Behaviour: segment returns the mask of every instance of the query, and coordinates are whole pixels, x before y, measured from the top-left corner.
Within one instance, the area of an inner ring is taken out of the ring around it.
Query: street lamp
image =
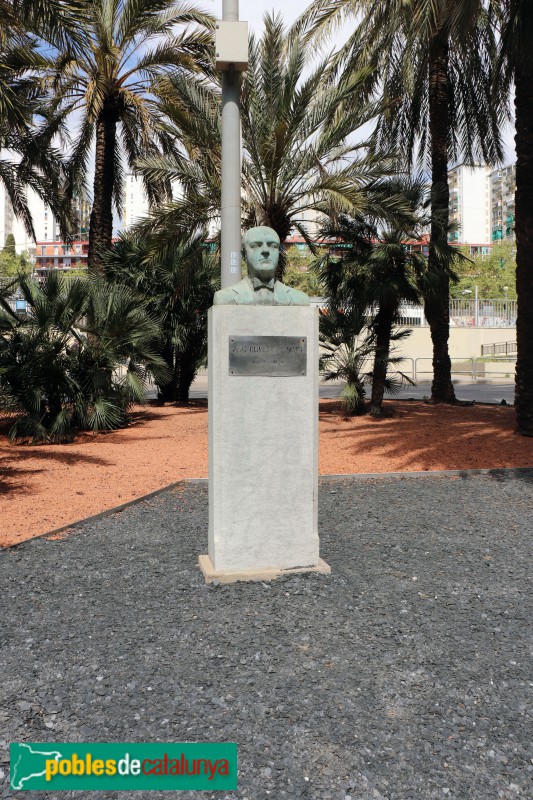
[[[478,328],[479,322],[479,306],[478,287],[476,284],[474,287],[474,326]],[[472,289],[466,289],[461,292],[461,294],[466,295],[472,295]]]
[[[248,58],[248,40],[247,23],[239,21],[239,0],[223,0],[223,19],[217,23],[215,40],[216,58],[216,67],[222,74],[221,168],[221,288],[225,288],[241,281],[241,162],[240,77],[242,71],[246,70]]]

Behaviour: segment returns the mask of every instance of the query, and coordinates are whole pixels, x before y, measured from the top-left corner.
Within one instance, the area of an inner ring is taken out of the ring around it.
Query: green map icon
[[[170,790],[233,790],[237,788],[237,743],[211,742],[204,743],[140,742],[131,743],[117,742],[11,742],[10,747],[10,784],[13,791],[73,791]]]
[[[10,756],[11,772],[10,779],[11,789],[17,790],[32,789],[32,780],[37,779],[42,779],[45,775],[45,771],[46,761],[52,759],[57,761],[62,757],[62,753],[52,749],[53,745],[48,746],[44,745],[37,745],[22,743],[11,743],[10,748]]]

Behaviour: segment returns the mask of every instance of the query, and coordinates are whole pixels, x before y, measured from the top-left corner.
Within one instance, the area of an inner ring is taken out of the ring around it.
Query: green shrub
[[[164,381],[167,369],[157,352],[160,329],[159,321],[147,312],[145,302],[134,290],[122,285],[110,285],[101,279],[68,281],[52,272],[41,286],[22,275],[19,282],[20,292],[27,303],[27,312],[13,312],[5,298],[0,298],[0,408],[17,412],[17,418],[10,431],[10,439],[23,438],[38,442],[63,442],[71,440],[76,430],[111,430],[127,424],[127,411],[134,402],[145,400],[145,388],[149,377]]]
[[[185,242],[176,237],[172,248],[161,248],[157,237],[144,237],[140,234],[133,233],[122,237],[112,250],[107,253],[104,261],[106,274],[111,281],[115,280],[135,287],[138,292],[147,298],[147,308],[161,320],[162,337],[159,352],[169,369],[163,380],[157,380],[160,401],[188,403],[190,387],[200,366],[205,364],[207,356],[207,312],[213,301],[213,294],[219,287],[219,266],[216,258],[203,247],[201,236]]]

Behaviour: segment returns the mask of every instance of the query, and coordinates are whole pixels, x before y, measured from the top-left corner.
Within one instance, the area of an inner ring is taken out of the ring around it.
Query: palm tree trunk
[[[166,384],[162,385],[158,385],[158,401],[162,403],[173,401],[173,388],[172,379]],[[174,347],[167,341],[162,348],[161,355],[165,361],[172,375],[174,371]]]
[[[263,219],[261,223],[275,230],[280,239],[280,254],[275,276],[276,280],[282,281],[285,272],[287,261],[285,246],[286,240],[291,232],[292,224],[291,220],[280,203],[274,200],[262,214]]]
[[[433,369],[432,402],[455,403],[455,395],[451,378],[451,363],[448,350],[449,328],[449,281],[439,251],[447,242],[449,219],[448,148],[449,108],[449,87],[448,64],[449,45],[446,33],[442,32],[435,36],[431,45],[431,56],[429,68],[429,122],[432,172],[431,201],[431,235],[428,260],[428,271],[434,285],[425,298],[425,314],[430,326],[433,349]]]
[[[88,260],[88,266],[90,270],[102,271],[102,261],[99,253],[112,248],[113,217],[112,206],[115,171],[116,128],[117,124],[116,115],[114,111],[104,107],[100,114],[96,124],[96,144],[93,205],[90,218]]]
[[[374,328],[376,335],[376,344],[374,364],[372,379],[372,387],[370,405],[370,414],[373,416],[381,416],[388,362],[390,350],[390,342],[394,316],[393,309],[381,305],[374,321]]]
[[[197,369],[192,365],[190,355],[186,353],[173,352],[172,361],[169,365],[172,369],[172,376],[170,382],[159,388],[158,395],[160,401],[164,403],[169,402],[188,403],[189,399],[190,387],[196,375]],[[163,354],[168,364],[167,355]]]
[[[531,74],[524,70],[518,64],[515,69],[516,156],[516,219],[517,265],[516,276],[517,298],[517,353],[515,395],[515,403],[518,431],[524,435],[533,436],[533,204],[531,191],[533,186],[533,82]]]
[[[190,388],[196,374],[196,368],[192,366],[190,357],[186,354],[176,354],[176,370],[175,368],[176,379],[175,390],[176,394],[175,398],[176,402],[185,403],[189,403],[189,396]]]

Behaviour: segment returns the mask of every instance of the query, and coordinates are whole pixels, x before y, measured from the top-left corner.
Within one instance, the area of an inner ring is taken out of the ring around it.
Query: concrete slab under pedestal
[[[297,567],[285,569],[265,569],[251,570],[239,572],[232,572],[218,571],[214,568],[209,555],[199,555],[199,566],[205,579],[206,583],[218,582],[222,584],[227,584],[242,581],[267,581],[274,580],[281,577],[294,574],[310,573],[331,574],[331,567],[320,557],[316,565],[305,567]]]
[[[317,519],[318,485],[318,310],[304,306],[254,306],[218,305],[209,310],[209,564],[201,557],[202,570],[205,576],[236,576],[223,581],[271,579],[254,575],[276,577],[291,570],[325,571],[320,559]],[[296,337],[305,344],[306,356],[301,367],[286,375],[276,375],[276,367],[266,366],[263,374],[249,374],[230,368],[230,349],[239,337],[259,337],[257,347],[269,341],[260,337],[281,337],[282,347],[286,337]]]

